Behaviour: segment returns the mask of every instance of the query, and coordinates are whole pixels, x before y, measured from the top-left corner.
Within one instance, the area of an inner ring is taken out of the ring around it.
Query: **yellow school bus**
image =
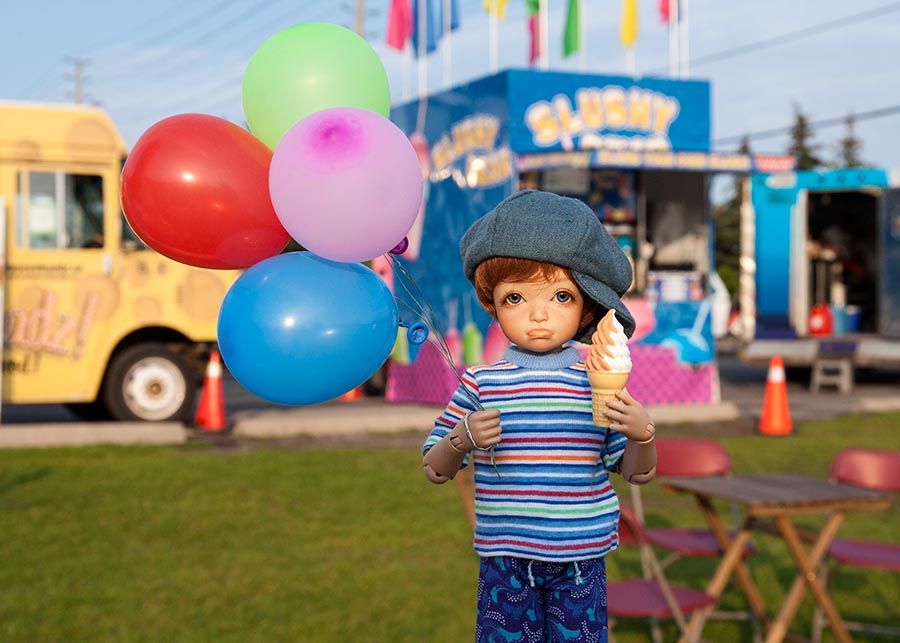
[[[120,174],[127,149],[110,119],[101,109],[80,105],[38,104],[0,101],[0,236],[0,252],[5,252],[0,274],[3,296],[3,326],[2,401],[15,404],[63,403],[83,418],[156,421],[189,419],[209,352],[216,342],[216,317],[223,297],[239,272],[198,269],[173,261],[146,247],[127,225],[120,208]]]

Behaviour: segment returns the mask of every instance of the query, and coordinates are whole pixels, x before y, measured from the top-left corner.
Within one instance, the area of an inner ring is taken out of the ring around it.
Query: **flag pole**
[[[427,37],[427,7],[423,6],[427,0],[418,0],[416,4],[417,10],[417,20],[418,40],[417,44],[418,56],[418,95],[421,98],[427,95],[427,63],[426,59]]]
[[[637,0],[624,0],[623,5],[622,21],[620,32],[620,39],[626,50],[626,67],[629,75],[636,76],[636,65],[634,44],[637,38],[638,28]]]
[[[679,34],[680,54],[679,52],[680,68],[680,77],[687,79],[690,75],[689,30],[689,21],[688,0],[682,0],[682,15],[679,16],[679,25],[680,29]]]
[[[489,23],[489,70],[492,74],[498,71],[499,63],[498,25],[498,0],[490,0]]]
[[[547,0],[539,0],[539,41],[540,45],[539,60],[539,69],[544,70],[549,69],[549,55],[548,38],[549,26],[548,7]]]
[[[680,63],[679,22],[680,18],[679,13],[679,0],[668,0],[668,5],[669,9],[668,16],[669,59],[669,74],[671,78],[676,78],[680,76]]]
[[[452,83],[452,64],[451,23],[452,17],[451,0],[443,0],[442,7],[443,18],[442,21],[442,37],[444,42],[443,47],[443,83],[445,87],[449,87]]]
[[[584,0],[577,0],[578,4],[579,30],[579,40],[580,50],[579,67],[582,72],[586,72],[588,66],[586,29],[587,17],[585,13],[585,5]]]
[[[402,91],[403,99],[408,100],[411,96],[411,77],[412,55],[412,45],[410,41],[409,45],[404,46],[401,59]]]

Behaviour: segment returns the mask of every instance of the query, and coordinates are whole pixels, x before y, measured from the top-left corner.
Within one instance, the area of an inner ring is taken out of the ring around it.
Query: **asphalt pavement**
[[[227,430],[215,434],[179,423],[94,423],[66,421],[24,421],[10,424],[5,413],[0,428],[0,448],[35,448],[92,444],[182,444],[194,439],[262,440],[352,438],[392,435],[425,436],[442,409],[438,406],[388,403],[379,397],[367,397],[351,402],[334,401],[303,407],[282,407],[259,400],[232,381],[225,388]],[[719,355],[721,401],[715,404],[650,406],[648,410],[659,427],[703,426],[710,431],[733,429],[753,431],[758,424],[766,388],[767,367],[743,364],[729,354]],[[842,414],[900,411],[900,372],[859,371],[853,391],[843,395],[832,387],[811,393],[806,379],[789,380],[786,386],[791,417],[794,422],[827,418]]]

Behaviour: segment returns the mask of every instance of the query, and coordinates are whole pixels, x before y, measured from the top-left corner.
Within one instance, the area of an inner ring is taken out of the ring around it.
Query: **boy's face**
[[[576,284],[562,272],[558,270],[549,282],[543,280],[520,282],[502,281],[494,288],[493,295],[497,321],[507,338],[519,347],[533,352],[546,353],[559,351],[563,345],[575,336],[580,326],[584,300]]]

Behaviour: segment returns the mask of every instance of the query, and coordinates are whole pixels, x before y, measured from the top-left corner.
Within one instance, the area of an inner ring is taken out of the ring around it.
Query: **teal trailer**
[[[766,362],[779,355],[788,367],[816,367],[818,362],[841,360],[855,367],[900,368],[900,188],[900,172],[866,168],[750,175],[742,209],[741,224],[740,332],[745,343],[741,355],[748,362]]]

